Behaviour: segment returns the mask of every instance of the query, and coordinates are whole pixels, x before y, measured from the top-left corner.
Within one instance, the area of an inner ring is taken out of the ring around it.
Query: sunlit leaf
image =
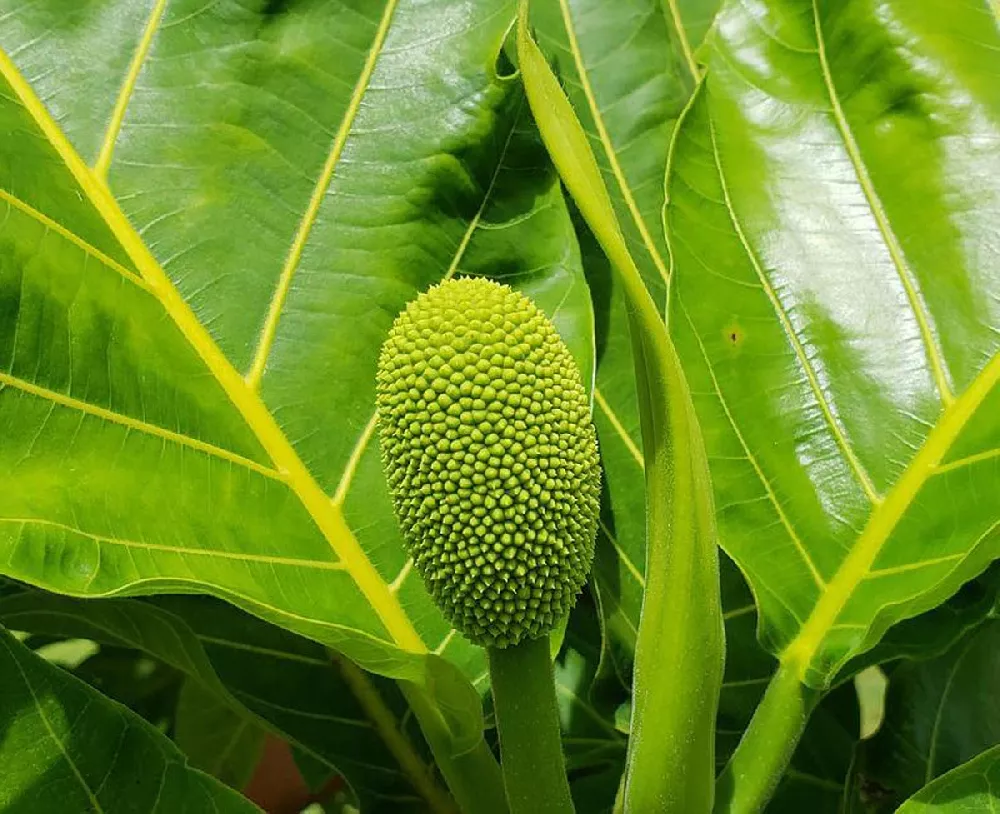
[[[691,382],[711,461],[722,542],[747,575],[761,609],[761,641],[809,685],[825,686],[851,658],[873,647],[892,624],[938,605],[1000,554],[998,503],[1000,430],[1000,279],[995,231],[1000,208],[1000,166],[994,146],[1000,136],[1000,96],[992,79],[1000,36],[986,4],[886,2],[809,3],[798,0],[728,2],[716,22],[709,76],[679,129],[670,176],[668,218],[674,261],[670,323]]]
[[[178,591],[214,593],[260,616],[341,650],[369,670],[422,682],[443,669],[431,654],[440,654],[472,678],[483,670],[483,654],[450,629],[410,570],[390,508],[373,439],[374,367],[379,346],[397,311],[419,291],[451,274],[487,274],[519,286],[552,316],[585,372],[592,368],[591,312],[566,208],[515,81],[498,75],[494,65],[514,10],[507,0],[355,3],[269,2],[65,2],[4,4],[0,16],[0,449],[0,567],[5,573],[55,592],[89,597]]]

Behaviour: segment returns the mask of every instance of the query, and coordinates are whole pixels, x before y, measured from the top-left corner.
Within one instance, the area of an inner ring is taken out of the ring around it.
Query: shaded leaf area
[[[192,678],[183,683],[176,710],[174,740],[191,764],[236,789],[244,789],[262,756],[266,732],[248,716],[241,714]]]
[[[661,215],[665,192],[665,174],[669,140],[676,120],[694,85],[692,70],[683,57],[689,47],[674,1],[632,0],[611,6],[598,0],[545,0],[531,3],[531,20],[540,47],[549,58],[585,131],[628,245],[657,305],[663,305],[669,268]]]
[[[9,812],[87,811],[210,812],[251,812],[259,810],[240,795],[187,764],[182,754],[162,733],[130,711],[107,698],[61,668],[44,661],[5,631],[0,629],[0,767],[4,780],[0,787],[0,807]]]
[[[71,670],[74,674],[105,695],[129,708],[161,730],[172,736],[174,729],[176,708],[183,681],[182,675],[172,667],[137,650],[108,644],[91,643],[98,651]],[[37,642],[46,636],[30,635],[26,643],[38,653]]]
[[[932,660],[916,663],[902,663],[890,673],[883,725],[877,734],[863,745],[858,760],[859,812],[892,812],[905,800],[930,782],[1000,743],[1000,702],[993,690],[1000,682],[1000,620],[986,623],[953,646],[948,652]],[[1000,793],[1000,784],[993,793]]]
[[[419,291],[451,274],[489,274],[525,290],[551,316],[585,372],[591,368],[591,310],[565,205],[514,80],[497,77],[494,64],[513,12],[508,0],[288,3],[182,0],[7,3],[0,24],[0,274],[0,570],[57,593],[81,596],[205,591],[346,653],[369,670],[422,682],[443,665],[411,655],[437,651],[471,678],[483,669],[482,653],[453,632],[409,571],[372,442],[375,368],[378,347],[395,314]]]
[[[997,789],[1000,785],[1000,746],[996,746],[934,781],[901,806],[898,810],[899,814],[965,814],[971,812],[995,812],[998,802]]]
[[[277,733],[301,754],[308,756],[323,781],[335,773],[343,775],[366,811],[428,810],[427,796],[439,795],[428,752],[401,694],[393,682],[364,674],[349,662],[333,660],[322,646],[246,615],[228,605],[205,597],[162,597],[155,600],[118,600],[80,601],[29,590],[0,600],[0,620],[10,628],[41,633],[81,636],[142,651],[181,672],[207,704],[210,699],[221,716],[235,717],[248,726]],[[372,711],[393,722],[393,729],[380,728],[372,721]],[[178,742],[184,745],[183,717],[177,723]],[[367,708],[359,699],[358,690],[369,693]]]
[[[876,646],[847,663],[836,680],[858,673],[867,666],[901,660],[915,660],[931,658],[944,654],[968,633],[996,614],[1000,601],[1000,563],[995,562],[982,575],[967,583],[945,603],[923,614],[903,621],[891,628]]]
[[[615,725],[616,708],[627,700],[627,696],[615,677],[602,662],[599,610],[585,595],[573,611],[562,649],[554,664],[557,701],[563,735],[563,745],[574,803],[579,814],[594,814],[611,811],[625,766],[626,737]]]
[[[677,132],[669,181],[668,227],[673,255],[670,325],[688,373],[710,457],[722,543],[749,579],[761,611],[760,640],[812,686],[827,686],[851,659],[873,647],[893,624],[937,606],[1000,554],[1000,517],[994,496],[1000,486],[1000,388],[1000,287],[994,230],[1000,206],[996,142],[1000,135],[1000,96],[991,77],[1000,38],[986,4],[969,0],[953,4],[851,1],[745,0],[726,4],[716,20],[708,76]]]

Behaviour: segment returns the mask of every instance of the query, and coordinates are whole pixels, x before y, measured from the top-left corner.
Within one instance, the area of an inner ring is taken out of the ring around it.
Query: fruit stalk
[[[560,728],[548,637],[524,640],[517,645],[505,648],[488,648],[488,655],[495,711],[500,739],[502,768],[508,803],[512,814],[570,814],[574,811],[567,778],[560,736]]]

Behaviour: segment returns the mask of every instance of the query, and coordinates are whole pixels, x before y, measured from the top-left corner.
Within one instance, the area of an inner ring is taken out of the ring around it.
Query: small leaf
[[[919,792],[899,808],[897,814],[966,814],[970,812],[994,812],[1000,799],[996,790],[1000,787],[1000,746],[995,746],[980,755],[945,774]]]
[[[146,812],[250,812],[259,810],[240,795],[205,774],[187,765],[181,753],[162,733],[130,711],[107,698],[68,673],[38,657],[6,632],[0,629],[0,716],[4,729],[0,744],[0,809],[21,812],[84,811],[123,812],[140,810]]]

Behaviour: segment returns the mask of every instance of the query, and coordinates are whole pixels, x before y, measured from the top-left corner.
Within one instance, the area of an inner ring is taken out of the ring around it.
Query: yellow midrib
[[[243,378],[223,354],[132,226],[107,187],[85,164],[5,51],[0,48],[0,72],[102,218],[179,329],[204,362],[322,532],[395,642],[403,649],[417,653],[427,653],[427,648],[399,603],[370,561],[346,524],[342,514],[332,503],[309,472],[259,396],[247,387]]]
[[[613,174],[621,192],[632,219],[655,266],[665,283],[669,283],[669,273],[635,200],[605,125],[592,88],[574,28],[567,0],[559,0],[569,46],[588,106]]]
[[[871,567],[885,543],[927,480],[936,473],[937,467],[974,414],[1000,380],[1000,354],[995,354],[963,393],[950,404],[883,503],[874,510],[860,536],[823,593],[799,633],[780,655],[782,663],[798,665],[800,677],[804,679],[827,634],[859,585],[871,571]]]

